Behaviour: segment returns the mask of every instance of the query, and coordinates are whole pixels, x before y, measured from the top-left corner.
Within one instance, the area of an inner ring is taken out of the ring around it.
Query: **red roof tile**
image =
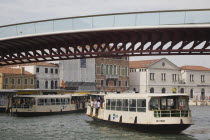
[[[150,66],[150,65],[155,63],[161,59],[156,59],[154,60],[148,60],[134,61],[129,61],[129,67],[132,68],[136,68],[134,69],[139,68],[146,68]]]
[[[4,67],[0,67],[0,73],[9,74],[21,74],[21,69],[19,68],[14,68]],[[29,72],[24,70],[24,73],[22,74],[27,75],[33,75],[33,74]]]
[[[206,71],[210,71],[210,69],[202,66],[184,66],[180,67],[181,69],[182,70],[195,70]]]

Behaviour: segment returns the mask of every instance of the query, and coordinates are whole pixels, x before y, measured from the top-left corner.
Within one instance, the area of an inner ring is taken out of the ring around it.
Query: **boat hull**
[[[144,132],[149,132],[166,133],[180,133],[184,130],[191,126],[191,124],[138,124],[122,123],[116,122],[105,120],[100,119],[93,117],[91,118],[95,119],[93,120],[99,123],[111,125],[115,126],[124,127],[131,129],[133,129]]]
[[[79,112],[77,113],[81,112],[85,112],[85,109],[79,109],[81,110],[76,110],[66,111],[52,112],[12,112],[12,115],[20,117],[29,117],[40,116],[55,115],[65,114],[74,113]]]

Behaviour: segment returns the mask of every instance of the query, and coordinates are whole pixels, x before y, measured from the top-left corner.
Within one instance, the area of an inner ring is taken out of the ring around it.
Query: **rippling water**
[[[162,134],[144,133],[123,128],[110,126],[105,126],[100,124],[96,124],[92,119],[82,113],[78,113],[63,115],[46,116],[23,118],[25,117],[17,117],[9,116],[6,114],[0,114],[0,140],[38,140],[42,139],[49,140],[84,140],[133,140],[141,139],[146,140],[157,140],[168,139],[172,140],[179,139],[179,140],[186,139],[202,139],[207,140],[205,139],[210,139],[210,107],[201,107],[196,106],[192,107],[191,106],[194,123],[195,124],[186,130],[181,134]]]

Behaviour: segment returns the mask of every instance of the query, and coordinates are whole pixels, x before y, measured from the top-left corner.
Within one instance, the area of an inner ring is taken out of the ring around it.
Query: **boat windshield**
[[[13,108],[31,108],[34,104],[35,106],[35,99],[32,97],[17,97],[13,98]]]
[[[150,100],[149,104],[150,110],[188,110],[189,108],[188,104],[189,98],[190,97],[184,96],[169,96],[167,97],[152,97]]]

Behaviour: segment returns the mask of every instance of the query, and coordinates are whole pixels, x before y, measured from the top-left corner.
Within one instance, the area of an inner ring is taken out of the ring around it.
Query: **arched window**
[[[200,99],[203,100],[205,100],[205,89],[203,87],[201,90],[201,95]]]
[[[57,89],[57,81],[55,81],[55,89]]]
[[[111,76],[113,74],[112,69],[113,71],[113,66],[111,64],[110,66],[110,74]]]
[[[51,89],[55,88],[54,87],[54,81],[51,81]]]
[[[162,88],[162,93],[166,93],[166,89],[164,88]]]
[[[190,98],[193,98],[193,89],[191,89],[190,92]]]
[[[104,74],[104,64],[101,64],[101,69],[100,70],[101,74]]]
[[[40,88],[39,85],[39,80],[37,80],[36,83],[36,88]]]
[[[150,93],[154,93],[154,88],[150,88]]]
[[[108,76],[109,72],[109,65],[106,65],[106,73]]]
[[[180,91],[182,93],[184,93],[184,88],[181,88]]]
[[[116,75],[116,65],[114,65],[114,75]]]
[[[48,81],[45,81],[45,88],[48,89]]]
[[[122,67],[118,66],[118,75],[121,76],[121,68]]]

